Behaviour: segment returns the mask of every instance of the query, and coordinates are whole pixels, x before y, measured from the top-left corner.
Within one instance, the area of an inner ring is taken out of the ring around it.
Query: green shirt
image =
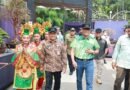
[[[97,41],[94,37],[89,36],[88,38],[84,38],[83,36],[78,36],[78,38],[74,39],[74,40],[71,44],[71,48],[75,49],[74,50],[75,57],[82,59],[90,59],[94,58],[94,55],[92,54],[88,54],[87,55],[86,50],[89,49],[95,50],[100,48],[100,47]]]

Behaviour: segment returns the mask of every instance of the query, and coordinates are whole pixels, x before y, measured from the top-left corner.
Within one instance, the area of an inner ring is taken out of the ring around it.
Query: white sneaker
[[[102,84],[102,83],[101,79],[96,79],[96,83],[98,84]]]

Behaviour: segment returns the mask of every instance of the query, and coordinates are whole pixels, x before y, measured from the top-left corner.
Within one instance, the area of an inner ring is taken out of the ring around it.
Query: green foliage
[[[8,34],[1,28],[0,29],[0,43],[1,45],[4,41],[3,42],[4,38],[9,38]]]
[[[54,25],[58,26],[60,26],[64,23],[62,23],[63,21],[64,20],[60,19],[58,14],[57,11],[52,9],[46,8],[37,7],[36,10],[36,14],[37,16],[36,21],[41,23],[45,21],[50,21],[54,27]],[[56,19],[57,19],[57,20],[56,21]]]
[[[44,20],[42,18],[38,17],[36,18],[36,22],[40,23],[41,24],[42,24]]]
[[[50,21],[51,22],[53,26],[57,26],[62,27],[64,22],[70,22],[78,20],[75,13],[74,15],[72,12],[72,10],[66,10],[62,8],[58,10],[48,8],[36,7],[36,11],[35,9],[36,13],[36,16],[39,18],[43,19],[43,21]]]
[[[57,12],[55,11],[57,10],[49,10],[48,15],[49,13],[49,17],[54,18],[58,16]]]
[[[111,13],[112,16],[116,14],[117,13],[119,13],[116,17],[112,19],[123,19],[123,15],[124,17],[125,13],[120,13],[119,12],[123,11],[127,10],[125,11],[130,11],[130,6],[129,8],[130,4],[130,0],[92,0],[93,6],[93,18],[96,19],[109,19],[110,17],[110,11],[112,11],[112,15]],[[130,17],[130,13],[126,15],[128,17],[125,19],[129,19]]]

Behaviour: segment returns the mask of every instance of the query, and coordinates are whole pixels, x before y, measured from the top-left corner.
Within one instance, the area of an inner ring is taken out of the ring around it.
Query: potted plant
[[[5,52],[6,48],[6,45],[4,41],[5,38],[9,38],[8,34],[1,28],[0,29],[0,54]]]

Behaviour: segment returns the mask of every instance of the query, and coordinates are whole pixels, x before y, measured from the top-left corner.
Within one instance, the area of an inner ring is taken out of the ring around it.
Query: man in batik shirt
[[[52,28],[49,32],[49,40],[50,38],[49,42],[44,43],[43,46],[42,52],[43,52],[45,60],[45,64],[43,65],[45,65],[46,79],[46,83],[45,90],[52,90],[53,77],[54,77],[55,82],[54,84],[54,88],[53,90],[60,90],[61,78],[61,72],[65,72],[66,71],[67,63],[67,57],[65,48],[63,44],[63,43],[58,42],[56,36],[56,32],[55,28]]]

